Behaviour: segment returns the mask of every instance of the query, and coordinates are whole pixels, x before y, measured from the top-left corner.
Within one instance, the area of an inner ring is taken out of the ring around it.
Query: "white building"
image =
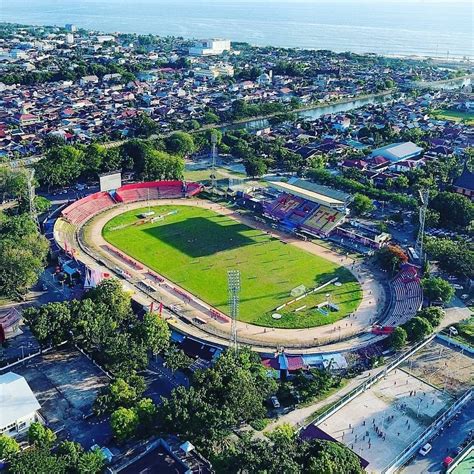
[[[0,376],[0,434],[5,434],[9,436],[15,436],[21,432],[28,429],[31,424],[39,419],[37,412],[41,408],[36,398],[25,379],[25,378],[12,372],[9,372]]]
[[[189,48],[189,54],[193,56],[206,56],[219,55],[226,51],[230,51],[231,47],[231,43],[230,40],[220,39],[208,39],[196,42],[193,46]]]
[[[72,33],[76,32],[77,30],[77,26],[72,24],[66,24],[65,27],[66,30]]]
[[[66,33],[66,43],[69,44],[73,44],[74,42],[74,35],[72,33],[68,33],[67,35]]]

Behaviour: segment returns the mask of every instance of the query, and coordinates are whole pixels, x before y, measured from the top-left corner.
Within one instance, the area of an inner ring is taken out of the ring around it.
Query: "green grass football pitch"
[[[360,286],[354,277],[347,269],[271,237],[264,232],[254,229],[207,209],[187,206],[159,206],[151,208],[157,217],[176,210],[174,215],[168,215],[158,222],[133,226],[139,219],[138,215],[149,208],[133,210],[115,217],[104,226],[103,235],[106,240],[124,252],[223,312],[228,314],[227,295],[227,269],[237,269],[241,271],[240,320],[262,326],[292,328],[305,328],[331,323],[346,316],[358,307],[362,294]],[[292,299],[290,293],[293,288],[304,284],[309,290],[326,282],[337,276],[342,285],[337,287],[333,284],[289,307],[287,311],[277,311],[284,316],[279,320],[272,319],[275,308]],[[332,303],[338,305],[339,310],[324,314],[315,308],[317,304],[326,301],[328,292]],[[305,305],[304,309],[298,312],[294,310]]]

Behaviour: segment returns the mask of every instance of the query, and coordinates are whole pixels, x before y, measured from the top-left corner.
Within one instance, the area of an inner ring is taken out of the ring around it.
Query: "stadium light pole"
[[[228,270],[228,301],[231,319],[231,331],[230,346],[237,352],[237,320],[239,312],[239,296],[241,285],[240,270]]]

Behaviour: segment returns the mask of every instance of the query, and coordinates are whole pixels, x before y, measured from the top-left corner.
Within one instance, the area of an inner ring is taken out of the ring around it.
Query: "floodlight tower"
[[[239,312],[239,295],[241,286],[240,271],[238,270],[228,270],[228,301],[232,323],[231,330],[230,346],[235,350],[237,350],[237,319]]]
[[[35,195],[34,176],[35,172],[33,168],[29,168],[31,169],[26,169],[27,177],[28,192],[29,202],[29,213],[31,218],[35,223],[39,231],[41,230],[38,219],[35,201]]]
[[[429,198],[429,189],[421,189],[419,192],[421,203],[419,214],[419,229],[417,239],[415,246],[415,251],[419,254],[421,264],[424,265],[424,237],[426,216]]]
[[[211,178],[212,188],[216,188],[217,186],[216,172],[217,150],[217,137],[214,133],[211,136],[212,152],[211,150],[212,165],[211,167],[212,171]]]

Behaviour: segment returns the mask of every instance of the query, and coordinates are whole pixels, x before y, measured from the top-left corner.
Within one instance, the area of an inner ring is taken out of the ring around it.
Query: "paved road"
[[[452,454],[454,450],[468,437],[470,429],[474,431],[474,402],[472,399],[463,409],[458,418],[454,420],[450,427],[446,425],[442,433],[431,442],[433,448],[429,454],[424,457],[417,454],[413,461],[404,468],[402,472],[408,474],[413,474],[436,473],[445,472],[442,464],[445,457]]]

